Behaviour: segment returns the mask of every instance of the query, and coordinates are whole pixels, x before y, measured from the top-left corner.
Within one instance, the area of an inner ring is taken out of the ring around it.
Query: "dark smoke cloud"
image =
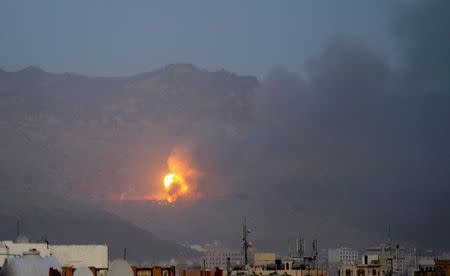
[[[398,1],[392,4],[391,17],[392,32],[403,63],[403,73],[405,80],[406,89],[418,92],[441,92],[448,93],[450,86],[450,55],[447,53],[450,46],[449,30],[450,26],[450,20],[448,12],[450,8],[450,2],[443,0],[433,0],[431,1],[406,1],[402,2]]]
[[[390,224],[397,238],[407,242],[438,247],[450,241],[446,235],[450,227],[448,222],[450,205],[444,195],[449,194],[450,169],[450,108],[448,78],[450,62],[448,52],[448,1],[428,1],[392,7],[392,34],[402,58],[400,67],[392,67],[388,58],[356,38],[338,37],[333,39],[305,64],[307,74],[303,77],[278,69],[266,76],[254,94],[255,120],[251,126],[239,133],[239,139],[225,135],[222,129],[207,142],[194,138],[192,142],[199,141],[208,147],[199,147],[199,156],[205,166],[226,175],[234,175],[233,180],[219,184],[233,186],[232,192],[267,198],[272,202],[287,201],[299,212],[323,216],[331,215],[341,221],[358,227],[363,231],[374,231],[382,234]],[[216,128],[206,128],[205,132],[215,132]]]

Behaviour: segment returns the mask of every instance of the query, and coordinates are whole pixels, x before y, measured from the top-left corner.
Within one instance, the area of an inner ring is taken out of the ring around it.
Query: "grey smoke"
[[[389,224],[399,241],[427,246],[443,247],[450,241],[447,236],[450,205],[446,197],[450,192],[450,141],[449,58],[449,17],[445,14],[449,9],[448,1],[437,0],[392,6],[392,37],[400,54],[400,64],[392,63],[389,58],[358,39],[345,37],[332,38],[305,66],[306,76],[301,76],[278,69],[268,74],[262,81],[254,94],[254,120],[250,126],[239,133],[238,138],[221,133],[207,142],[194,137],[193,142],[199,141],[198,154],[199,162],[232,177],[220,185],[232,185],[234,193],[243,193],[253,198],[266,198],[268,203],[277,206],[276,202],[289,202],[299,212],[320,216],[331,215],[339,221],[354,225],[363,231],[375,231],[382,237]],[[217,132],[217,128],[208,128],[201,131]],[[205,155],[211,157],[204,162]]]

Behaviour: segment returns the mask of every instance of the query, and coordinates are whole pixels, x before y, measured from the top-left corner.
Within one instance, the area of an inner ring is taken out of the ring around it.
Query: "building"
[[[359,263],[359,252],[355,249],[344,247],[339,247],[341,248],[332,249],[328,249],[328,257],[327,268],[330,275],[334,276],[338,273],[340,265],[345,264],[355,264]]]
[[[32,251],[37,251],[41,257],[54,256],[63,267],[72,267],[76,268],[81,267],[88,267],[103,268],[108,267],[108,249],[107,245],[63,245],[49,244],[45,242],[21,242],[15,243],[12,241],[0,241],[0,267],[3,265],[6,259],[16,257],[23,256],[25,252]]]
[[[219,269],[205,270],[200,268],[185,268],[187,269],[182,269],[179,274],[181,276],[223,276],[227,275],[226,272],[226,271]]]
[[[225,248],[220,242],[216,241],[213,243],[205,246],[205,251],[202,257],[202,261],[207,269],[212,269],[216,268],[227,269],[228,263],[232,266],[239,265],[243,263],[243,256],[240,251],[232,250]]]
[[[445,272],[442,270],[437,266],[434,266],[430,267],[420,267],[414,272],[414,276],[445,276]]]
[[[56,257],[62,266],[78,268],[79,267],[88,267],[103,268],[108,267],[108,247],[105,245],[49,245],[50,254]]]
[[[311,262],[303,258],[292,258],[285,260],[275,259],[272,261],[267,259],[265,260],[257,260],[258,253],[255,253],[255,264],[257,261],[260,265],[254,267],[252,273],[263,276],[275,275],[298,276],[328,276],[327,270],[314,268]],[[267,256],[269,256],[268,253],[263,253]]]
[[[354,264],[358,263],[359,259],[359,252],[356,250],[351,248],[341,247],[340,248],[332,249],[328,249],[328,263],[333,263],[350,264]]]
[[[338,274],[340,276],[385,276],[385,272],[382,265],[380,264],[342,264],[339,269]]]
[[[380,257],[383,251],[382,247],[369,247],[371,248],[367,248],[364,253],[361,257],[361,263],[364,264],[371,264],[380,263]]]
[[[276,258],[276,254],[274,253],[259,252],[255,252],[254,255],[254,266],[255,268],[260,267],[267,266],[265,265],[275,264]]]
[[[422,261],[417,263],[418,264],[414,271],[414,276],[450,276],[450,260],[436,259],[432,260],[428,259],[427,262]]]
[[[404,248],[398,245],[393,248],[388,243],[379,247],[374,247],[368,248],[362,256],[361,261],[362,264],[380,264],[384,267],[386,274],[390,275],[394,274],[398,274],[407,275],[408,267],[414,262],[414,256]]]
[[[443,271],[446,276],[450,276],[450,260],[448,259],[442,260],[444,259],[436,259],[435,261],[435,265],[442,271]]]

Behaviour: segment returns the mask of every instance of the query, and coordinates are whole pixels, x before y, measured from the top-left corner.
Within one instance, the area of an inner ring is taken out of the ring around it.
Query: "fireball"
[[[173,182],[176,180],[177,176],[173,173],[171,173],[167,174],[164,178],[164,186],[166,190],[170,188]]]
[[[145,199],[151,200],[155,200],[161,203],[173,203],[179,200],[189,201],[197,199],[202,195],[199,190],[198,183],[203,174],[195,164],[192,158],[192,153],[190,147],[175,147],[167,159],[167,170],[165,174],[158,176],[162,178],[156,182],[156,187],[152,184],[152,191],[148,194],[144,195]],[[156,179],[152,179],[153,182]]]
[[[174,173],[169,173],[164,177],[163,182],[165,193],[164,191],[164,196],[166,200],[170,203],[176,201],[178,198],[183,196],[187,194],[189,190],[189,187],[183,177]]]

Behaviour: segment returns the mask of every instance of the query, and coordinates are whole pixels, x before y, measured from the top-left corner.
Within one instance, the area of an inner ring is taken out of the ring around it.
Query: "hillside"
[[[70,200],[65,200],[52,194],[27,191],[11,191],[2,193],[2,199],[0,203],[0,218],[2,225],[0,232],[1,238],[14,240],[16,236],[16,222],[20,221],[21,231],[34,240],[47,240],[52,243],[70,244],[74,243],[87,244],[107,244],[109,248],[109,254],[111,259],[122,256],[123,248],[127,248],[128,255],[130,260],[152,262],[178,257],[195,256],[195,252],[176,244],[158,238],[153,234],[126,221],[116,216],[92,207],[83,203]]]

